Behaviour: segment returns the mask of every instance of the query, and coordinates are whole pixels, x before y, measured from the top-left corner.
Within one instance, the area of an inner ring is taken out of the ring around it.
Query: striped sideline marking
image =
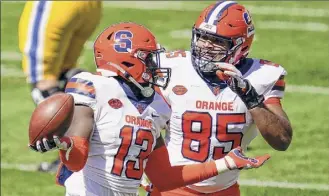
[[[303,93],[318,94],[329,95],[329,88],[325,87],[308,86],[306,85],[287,85],[285,91],[288,92],[293,93],[291,92]]]
[[[21,71],[23,70],[19,70],[16,68],[11,68],[9,65],[1,64],[1,76],[19,77],[25,77],[23,72]]]
[[[164,10],[187,11],[200,11],[209,4],[203,3],[190,2],[178,1],[163,1],[159,2],[141,1],[125,1],[121,2],[115,1],[104,2],[105,7],[122,8],[126,8],[146,10]],[[246,4],[245,7],[254,15],[280,15],[295,16],[318,17],[329,17],[329,13],[328,10],[324,9],[306,8],[290,7],[266,6],[258,6],[250,5]]]
[[[239,179],[239,184],[243,186],[248,186],[269,187],[289,188],[294,189],[303,189],[316,190],[325,191],[329,190],[329,185],[325,184],[317,184],[301,183],[287,182],[267,181],[261,181],[254,179]],[[19,164],[1,163],[1,169],[14,169],[22,171],[37,171],[38,165],[39,164]]]
[[[1,60],[16,61],[20,61],[22,57],[22,54],[18,52],[5,51],[1,51]]]
[[[284,188],[299,189],[303,189],[318,190],[325,191],[329,190],[329,185],[325,184],[319,184],[301,183],[286,182],[268,181],[261,181],[254,179],[242,179],[238,181],[241,186],[249,186],[268,187],[277,187]]]
[[[307,85],[287,85],[286,88],[286,92],[292,92],[305,93],[318,94],[329,95],[329,88],[327,87],[305,86]],[[18,69],[6,64],[1,64],[1,76],[12,77],[25,77],[21,69]],[[1,52],[1,56],[2,60],[15,61],[20,61],[21,57],[20,53],[16,52],[8,52],[4,51],[6,52]],[[175,36],[175,34],[180,35],[180,37],[185,36],[189,36],[191,35],[186,35],[191,33],[190,29],[189,31],[185,30],[184,31],[180,31],[172,32],[172,35]],[[85,59],[83,58],[79,58],[79,63],[83,63]],[[88,41],[86,45],[88,46],[92,45],[92,41]]]
[[[1,169],[14,169],[22,171],[37,171],[39,165],[37,164],[15,164],[5,163],[1,163]]]
[[[256,28],[265,29],[272,29],[291,30],[307,31],[320,32],[325,32],[329,31],[329,27],[328,25],[324,23],[308,22],[299,22],[279,21],[257,21],[255,24]]]

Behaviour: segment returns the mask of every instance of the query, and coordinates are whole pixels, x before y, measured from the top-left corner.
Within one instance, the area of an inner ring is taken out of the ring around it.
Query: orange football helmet
[[[97,38],[94,44],[94,55],[97,68],[97,71],[101,72],[103,76],[119,76],[135,84],[139,88],[140,88],[143,95],[149,97],[153,92],[153,85],[156,85],[165,89],[169,81],[171,70],[168,68],[161,68],[158,61],[159,57],[159,53],[164,51],[157,42],[154,35],[149,30],[143,26],[132,22],[123,22],[125,23],[114,24],[103,31]],[[148,82],[149,86],[145,86]]]
[[[199,71],[206,72],[212,72],[214,68],[213,64],[210,62],[224,62],[236,65],[240,60],[248,55],[253,39],[255,31],[252,19],[248,11],[244,6],[240,5],[233,1],[220,1],[205,8],[200,15],[193,27],[193,34],[191,42],[191,48],[194,65]],[[219,46],[223,45],[226,47],[216,47],[207,49],[204,47],[200,47],[199,40],[209,40]]]

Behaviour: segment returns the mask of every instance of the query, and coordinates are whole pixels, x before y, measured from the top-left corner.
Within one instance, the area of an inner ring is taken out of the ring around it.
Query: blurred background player
[[[23,55],[22,66],[28,82],[31,86],[31,95],[35,104],[39,104],[42,100],[55,93],[63,91],[69,78],[83,70],[76,68],[78,59],[83,49],[85,43],[92,34],[100,22],[102,9],[102,1],[28,1],[25,5],[19,24],[19,48]],[[42,163],[39,167],[39,171],[55,171],[59,163],[59,159],[50,164]]]

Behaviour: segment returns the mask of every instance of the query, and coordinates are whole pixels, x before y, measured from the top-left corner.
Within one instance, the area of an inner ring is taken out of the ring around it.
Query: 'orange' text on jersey
[[[139,126],[144,127],[151,129],[152,126],[152,122],[150,120],[146,120],[139,117],[128,115],[127,116],[126,114],[125,119],[127,123]]]
[[[195,105],[197,109],[212,110],[231,111],[233,111],[233,102],[219,102],[203,101],[197,100]]]

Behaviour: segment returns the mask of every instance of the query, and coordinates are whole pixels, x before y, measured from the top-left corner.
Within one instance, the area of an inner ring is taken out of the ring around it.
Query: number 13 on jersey
[[[231,150],[236,147],[241,145],[241,141],[243,136],[242,132],[229,132],[228,127],[230,125],[235,125],[240,124],[242,125],[246,123],[245,117],[245,113],[225,113],[227,114],[219,113],[217,114],[215,119],[207,112],[185,111],[182,116],[182,122],[183,140],[182,153],[183,157],[194,161],[203,162],[207,160],[211,155],[213,160],[219,159],[223,157]],[[216,141],[222,146],[217,146],[211,141],[214,136]],[[228,142],[230,145],[230,149],[226,152],[224,147]],[[191,149],[191,146],[199,146],[196,148]],[[213,122],[216,125],[213,129]],[[212,155],[209,154],[213,151]],[[199,145],[194,145],[197,143]]]
[[[140,180],[143,174],[144,167],[142,162],[148,157],[152,150],[152,147],[155,141],[152,134],[150,130],[138,129],[136,133],[136,138],[133,142],[134,127],[125,125],[120,132],[121,143],[117,153],[114,157],[113,165],[111,173],[118,176],[122,176],[124,172],[127,178],[132,179]],[[139,153],[135,159],[131,159],[131,155],[127,156],[130,149],[131,148],[139,149]],[[146,142],[147,144],[144,150],[143,143]]]

